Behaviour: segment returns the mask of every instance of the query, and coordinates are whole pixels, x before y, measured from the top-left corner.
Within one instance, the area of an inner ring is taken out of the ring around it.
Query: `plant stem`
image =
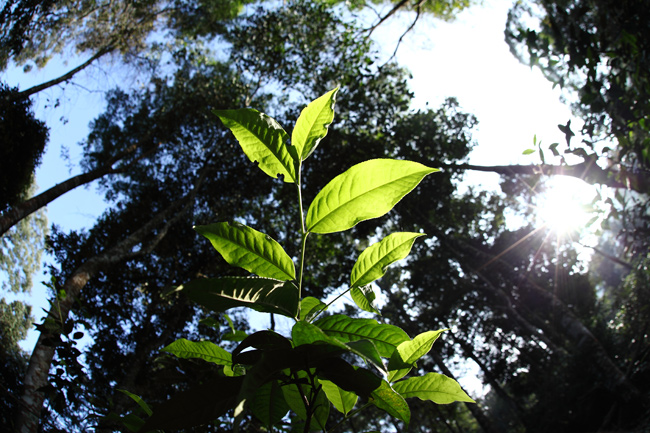
[[[330,305],[331,305],[335,302],[340,298],[346,294],[352,289],[350,288],[349,288],[343,292],[334,299],[331,301],[323,308],[313,317],[312,322],[316,320],[321,313],[328,309]]]
[[[334,431],[340,427],[348,420],[372,404],[371,402],[367,402],[367,403],[357,409],[350,412],[340,421],[334,426],[331,429],[327,430],[327,433],[330,433]]]
[[[300,258],[297,281],[298,283],[299,296],[299,300],[303,299],[302,298],[302,285],[305,253],[307,236],[310,233],[306,231],[304,215],[303,214],[303,208],[301,186],[301,167],[302,165],[300,161],[297,168],[297,179],[296,183],[298,196],[299,210],[299,214],[301,226],[301,239]]]

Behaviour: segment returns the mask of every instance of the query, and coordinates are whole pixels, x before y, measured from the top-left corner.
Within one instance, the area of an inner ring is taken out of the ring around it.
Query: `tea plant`
[[[296,185],[300,222],[300,254],[296,264],[279,243],[263,233],[237,222],[221,222],[195,227],[196,231],[207,238],[229,264],[250,271],[251,277],[200,278],[178,287],[181,292],[207,309],[217,312],[244,306],[260,312],[283,315],[294,320],[290,339],[272,330],[260,331],[245,337],[231,353],[208,341],[194,342],[183,339],[174,342],[162,350],[181,358],[199,358],[221,366],[219,375],[207,379],[199,386],[179,393],[153,411],[136,396],[131,395],[150,416],[139,431],[185,428],[212,422],[232,410],[235,432],[243,415],[248,411],[270,430],[287,426],[281,422],[293,411],[291,431],[332,431],[340,426],[327,424],[331,406],[343,414],[343,422],[368,406],[374,405],[408,425],[411,414],[406,399],[416,397],[442,404],[458,401],[472,402],[456,381],[435,372],[405,378],[444,330],[428,331],[411,338],[397,326],[378,323],[375,319],[353,318],[342,314],[322,315],[329,305],[318,299],[303,294],[303,276],[309,234],[321,235],[348,230],[360,222],[386,214],[426,176],[439,170],[409,160],[375,159],[355,165],[328,183],[317,195],[304,215],[301,187],[301,166],[326,135],[333,118],[335,99],[338,89],[334,89],[309,104],[301,113],[289,141],[289,136],[275,120],[253,109],[223,110],[214,112],[232,132],[250,160],[268,175]],[[351,272],[349,295],[361,310],[378,313],[371,283],[383,276],[388,266],[408,255],[414,242],[422,233],[399,232],[390,234],[361,253]]]

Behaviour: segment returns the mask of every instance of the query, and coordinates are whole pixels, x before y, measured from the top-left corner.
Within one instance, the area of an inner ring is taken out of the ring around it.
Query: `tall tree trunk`
[[[96,60],[111,52],[113,48],[109,46],[100,50],[85,62],[61,76],[41,84],[32,87],[18,93],[16,98],[27,98],[34,94],[46,89],[54,86],[71,79],[75,75],[86,68]]]
[[[40,389],[48,385],[48,374],[54,355],[54,348],[47,342],[58,337],[61,331],[61,325],[65,322],[72,307],[86,283],[98,273],[121,261],[143,254],[150,253],[164,237],[170,226],[180,219],[183,214],[189,209],[200,186],[207,172],[205,167],[190,194],[174,202],[121,242],[89,259],[76,269],[63,285],[62,290],[65,296],[54,300],[45,320],[46,324],[54,325],[43,327],[31,356],[27,371],[23,382],[22,407],[17,415],[16,430],[21,433],[37,433],[45,395]],[[154,229],[163,225],[152,240],[145,242]],[[134,248],[139,245],[142,246],[134,252]],[[178,209],[184,205],[184,209]]]
[[[108,174],[115,174],[124,172],[128,167],[117,168],[113,168],[113,165],[122,160],[137,149],[139,145],[132,145],[124,151],[112,158],[103,166],[89,172],[72,177],[37,195],[7,210],[0,215],[0,237],[4,234],[12,227],[27,216],[50,203],[62,195],[82,185],[87,184]],[[140,155],[136,160],[146,156],[158,147],[154,147],[153,149]]]

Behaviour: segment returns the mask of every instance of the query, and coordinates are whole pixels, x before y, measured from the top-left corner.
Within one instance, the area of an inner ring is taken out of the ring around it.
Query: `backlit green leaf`
[[[291,143],[296,149],[299,158],[303,161],[308,158],[315,149],[319,143],[326,135],[330,124],[332,123],[334,115],[334,105],[338,88],[323,95],[312,102],[302,111],[293,130]]]
[[[162,351],[170,353],[182,359],[197,358],[220,365],[232,366],[232,358],[230,353],[213,343],[208,341],[193,342],[182,338],[182,339],[177,340],[162,349]]]
[[[382,357],[390,357],[392,353],[396,350],[397,346],[404,342],[410,341],[409,336],[400,328],[396,326],[387,324],[379,324],[375,319],[367,319],[353,318],[343,315],[333,315],[317,320],[314,324],[326,334],[333,337],[342,342],[348,342],[362,340],[368,340],[372,342]]]
[[[352,392],[346,391],[342,389],[332,382],[324,379],[319,379],[319,382],[328,399],[338,411],[346,415],[353,409],[358,399],[357,395]]]
[[[327,305],[318,299],[313,297],[306,297],[301,300],[300,316],[300,320],[310,321],[321,311],[326,310]]]
[[[397,261],[405,258],[409,253],[416,238],[425,235],[420,233],[399,232],[388,235],[380,241],[370,246],[361,253],[351,272],[351,287],[362,287],[382,277],[385,273],[388,266]]]
[[[313,324],[302,321],[294,324],[292,330],[292,338],[295,346],[297,346],[319,342],[327,343],[352,353],[360,357],[383,372],[385,368],[379,357],[372,353],[367,351],[367,346],[360,350],[356,347],[345,343],[333,337],[329,336],[322,330]]]
[[[121,392],[129,397],[135,401],[143,410],[146,414],[150,416],[152,415],[152,411],[148,405],[141,397],[126,390],[121,389],[117,389],[117,391]]]
[[[379,310],[375,306],[376,293],[371,285],[367,285],[362,287],[353,287],[350,292],[351,297],[357,306],[362,310],[377,314],[380,314]]]
[[[262,312],[280,314],[292,318],[296,318],[298,307],[298,290],[292,283],[272,279],[251,277],[225,277],[209,279],[197,279],[179,287],[189,298],[212,311],[221,312],[234,307],[247,307]]]
[[[244,152],[252,162],[258,163],[260,169],[270,176],[276,178],[281,174],[285,182],[296,183],[296,171],[294,161],[288,149],[288,135],[280,125],[272,118],[253,109],[239,109],[237,110],[217,110],[213,111],[232,132],[240,144]]]
[[[419,397],[422,400],[429,400],[439,404],[446,404],[458,401],[475,403],[461,388],[458,382],[444,375],[436,373],[429,373],[423,376],[413,377],[393,384],[393,389],[405,398]]]
[[[347,230],[363,220],[379,217],[387,213],[427,175],[440,170],[427,167],[411,161],[386,159],[374,159],[357,164],[335,178],[322,189],[311,204],[307,213],[306,219],[307,231],[324,234]]]
[[[295,279],[295,267],[293,261],[278,243],[270,237],[243,224],[223,222],[193,227],[197,232],[209,239],[214,248],[220,253],[229,264],[243,268],[261,277],[273,278],[284,281]]]
[[[307,383],[301,383],[300,388],[294,383],[282,386],[282,391],[286,401],[289,406],[301,420],[306,420],[307,414],[303,398],[301,391],[305,393],[305,397],[310,401],[314,401],[315,408],[310,427],[310,430],[320,430],[325,431],[325,426],[329,415],[330,405],[326,395],[321,389],[314,397],[313,393],[317,391]],[[300,372],[301,377],[306,377],[306,373]]]
[[[446,329],[441,330],[429,331],[420,334],[410,341],[406,341],[397,346],[397,352],[404,363],[413,364],[424,355],[429,352],[434,342],[435,342],[442,332],[446,331]]]
[[[251,402],[249,402],[249,406],[254,416],[256,417],[268,428],[281,421],[288,411],[289,407],[284,398],[280,385],[277,381],[270,381],[258,388]]]
[[[381,385],[372,393],[370,401],[379,408],[385,411],[392,416],[404,422],[407,428],[410,421],[410,410],[408,404],[400,394],[393,390],[389,384],[385,381],[382,381]]]

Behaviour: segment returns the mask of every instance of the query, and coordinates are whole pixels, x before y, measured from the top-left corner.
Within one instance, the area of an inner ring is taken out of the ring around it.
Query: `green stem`
[[[360,412],[372,404],[371,402],[367,402],[367,403],[355,410],[350,412],[346,415],[345,414],[344,418],[331,428],[332,429],[327,430],[327,433],[329,433],[333,432],[340,427],[347,421]]]
[[[302,300],[302,282],[303,278],[304,264],[306,244],[307,237],[309,233],[306,229],[304,215],[302,199],[301,182],[301,163],[299,163],[297,169],[297,179],[296,183],[298,196],[299,210],[299,214],[301,226],[301,239],[300,258],[297,281],[298,283],[299,296],[299,300]]]
[[[316,320],[320,314],[326,310],[335,302],[340,298],[346,294],[352,289],[348,288],[347,290],[343,292],[331,301],[323,308],[313,317],[312,322]]]

